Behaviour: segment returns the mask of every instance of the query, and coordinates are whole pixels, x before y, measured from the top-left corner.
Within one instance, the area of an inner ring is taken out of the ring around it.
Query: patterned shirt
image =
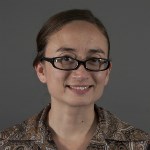
[[[148,148],[148,142],[150,138],[149,137],[144,131],[137,129],[130,125],[122,121],[108,111],[102,108],[95,105],[95,112],[97,113],[98,119],[98,124],[95,132],[93,136],[88,145],[87,150],[147,150]],[[42,110],[39,114],[32,117],[20,124],[16,125],[1,132],[0,133],[0,150],[57,150],[56,144],[55,143],[53,139],[51,130],[47,123],[47,117],[51,106],[50,103],[47,107]]]

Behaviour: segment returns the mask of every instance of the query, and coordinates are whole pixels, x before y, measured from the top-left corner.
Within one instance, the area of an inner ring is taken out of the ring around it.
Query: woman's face
[[[110,68],[104,71],[94,72],[86,70],[82,64],[77,70],[67,71],[59,70],[55,68],[48,62],[44,61],[43,63],[39,63],[36,67],[37,74],[41,82],[46,83],[48,88],[49,94],[50,92],[52,102],[62,103],[71,106],[84,106],[93,104],[97,100],[101,97],[104,88],[107,83],[109,78]],[[107,58],[108,50],[108,46],[107,41],[104,35],[100,31],[97,27],[92,24],[85,21],[74,21],[67,24],[60,30],[49,37],[47,45],[45,51],[45,57],[54,58],[52,57],[70,56],[79,60],[85,60],[92,57],[101,58]]]

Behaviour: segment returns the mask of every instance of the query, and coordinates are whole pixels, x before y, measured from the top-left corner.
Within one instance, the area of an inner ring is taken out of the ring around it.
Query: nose
[[[85,69],[84,65],[80,65],[78,69],[72,71],[72,77],[77,80],[81,81],[85,81],[89,78],[89,74],[91,74]]]

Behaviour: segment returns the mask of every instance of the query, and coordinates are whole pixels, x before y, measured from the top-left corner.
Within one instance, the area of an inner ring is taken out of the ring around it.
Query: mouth
[[[68,88],[73,92],[77,94],[81,94],[82,95],[88,93],[89,91],[93,86],[91,85],[67,85]]]

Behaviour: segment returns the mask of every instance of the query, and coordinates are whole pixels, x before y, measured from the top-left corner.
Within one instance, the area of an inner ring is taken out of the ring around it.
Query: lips
[[[67,85],[68,88],[73,92],[77,94],[85,94],[91,89],[92,85]]]
[[[89,88],[91,86],[68,86],[71,88],[77,90],[85,90]]]

